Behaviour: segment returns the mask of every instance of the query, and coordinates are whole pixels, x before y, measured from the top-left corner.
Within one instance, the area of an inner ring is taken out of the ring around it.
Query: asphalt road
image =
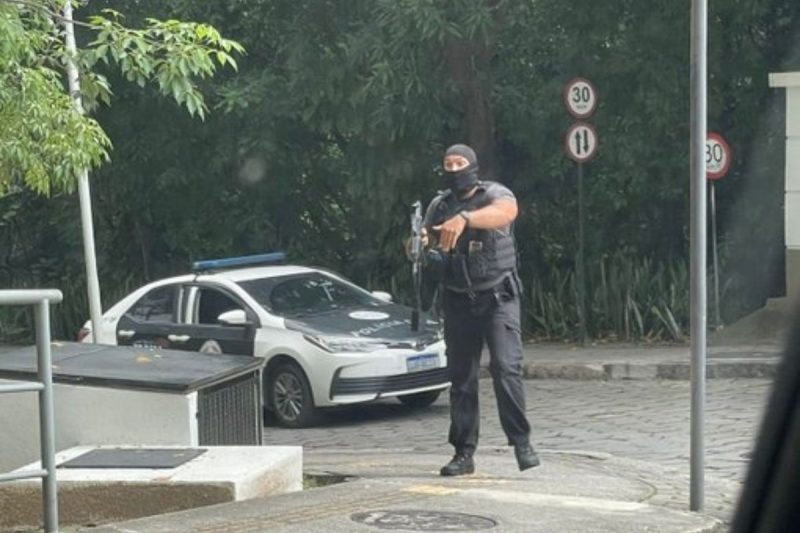
[[[686,381],[587,381],[527,380],[525,384],[529,419],[533,427],[532,442],[536,448],[555,450],[581,450],[610,453],[622,457],[645,460],[673,467],[689,474],[690,383]],[[442,454],[442,464],[453,454],[447,440],[449,408],[445,393],[432,407],[412,411],[393,399],[326,412],[316,427],[296,430],[281,428],[269,423],[265,429],[265,445],[302,445],[307,451],[340,449],[351,450],[409,450]],[[708,473],[731,480],[742,480],[772,382],[761,379],[715,379],[707,383],[706,440],[706,467]],[[481,445],[504,446],[506,442],[500,427],[490,380],[481,379]],[[480,444],[475,459],[480,470]]]

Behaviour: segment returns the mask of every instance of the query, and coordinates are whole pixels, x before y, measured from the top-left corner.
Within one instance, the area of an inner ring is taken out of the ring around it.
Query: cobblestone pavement
[[[621,457],[651,461],[689,473],[690,383],[686,381],[584,381],[528,380],[525,384],[529,417],[533,427],[532,441],[537,448],[553,450],[584,450],[610,453]],[[306,450],[323,449],[363,450],[367,449],[406,450],[441,453],[446,460],[452,452],[446,441],[449,415],[447,395],[443,394],[433,406],[420,410],[410,410],[393,400],[326,412],[317,427],[296,430],[280,428],[269,423],[265,429],[265,445],[302,445]],[[706,436],[706,467],[709,474],[734,481],[742,481],[771,385],[771,381],[758,379],[716,380],[707,382]],[[506,442],[499,423],[490,380],[481,379],[481,445],[504,446]],[[476,459],[480,459],[480,445]]]

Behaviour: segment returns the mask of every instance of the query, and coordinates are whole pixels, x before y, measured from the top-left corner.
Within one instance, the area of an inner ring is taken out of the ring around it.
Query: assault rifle
[[[423,224],[422,209],[420,201],[416,201],[412,206],[412,211],[410,220],[411,224],[411,232],[410,255],[412,263],[412,272],[413,286],[415,302],[411,318],[411,327],[412,331],[418,331],[422,304],[421,297],[423,249],[422,235],[423,229]]]

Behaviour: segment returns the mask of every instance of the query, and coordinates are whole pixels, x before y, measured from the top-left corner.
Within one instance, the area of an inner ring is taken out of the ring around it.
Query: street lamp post
[[[704,416],[705,404],[707,307],[706,278],[707,253],[706,170],[704,154],[707,132],[707,5],[707,0],[692,0],[691,22],[690,73],[690,121],[690,201],[691,207],[690,228],[691,326],[691,381],[690,510],[701,511],[704,506]]]
[[[90,317],[92,326],[92,340],[96,342],[102,313],[102,309],[95,251],[95,247],[90,190],[88,172],[85,168],[80,174],[78,180],[78,187],[85,259]],[[82,102],[79,73],[75,58],[77,51],[74,33],[73,12],[70,0],[65,0],[63,10],[66,46],[68,58],[67,67],[68,87],[76,110],[80,113],[84,113]]]

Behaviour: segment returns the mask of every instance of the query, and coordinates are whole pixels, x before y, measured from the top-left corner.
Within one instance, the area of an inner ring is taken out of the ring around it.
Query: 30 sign
[[[727,173],[729,169],[731,161],[731,151],[730,147],[726,141],[720,134],[713,132],[709,132],[707,138],[705,146],[705,155],[706,175],[709,180],[717,180],[723,178]]]
[[[593,85],[587,80],[583,78],[574,78],[564,87],[564,102],[569,113],[574,117],[580,119],[590,117],[594,112],[597,105],[597,94]]]

